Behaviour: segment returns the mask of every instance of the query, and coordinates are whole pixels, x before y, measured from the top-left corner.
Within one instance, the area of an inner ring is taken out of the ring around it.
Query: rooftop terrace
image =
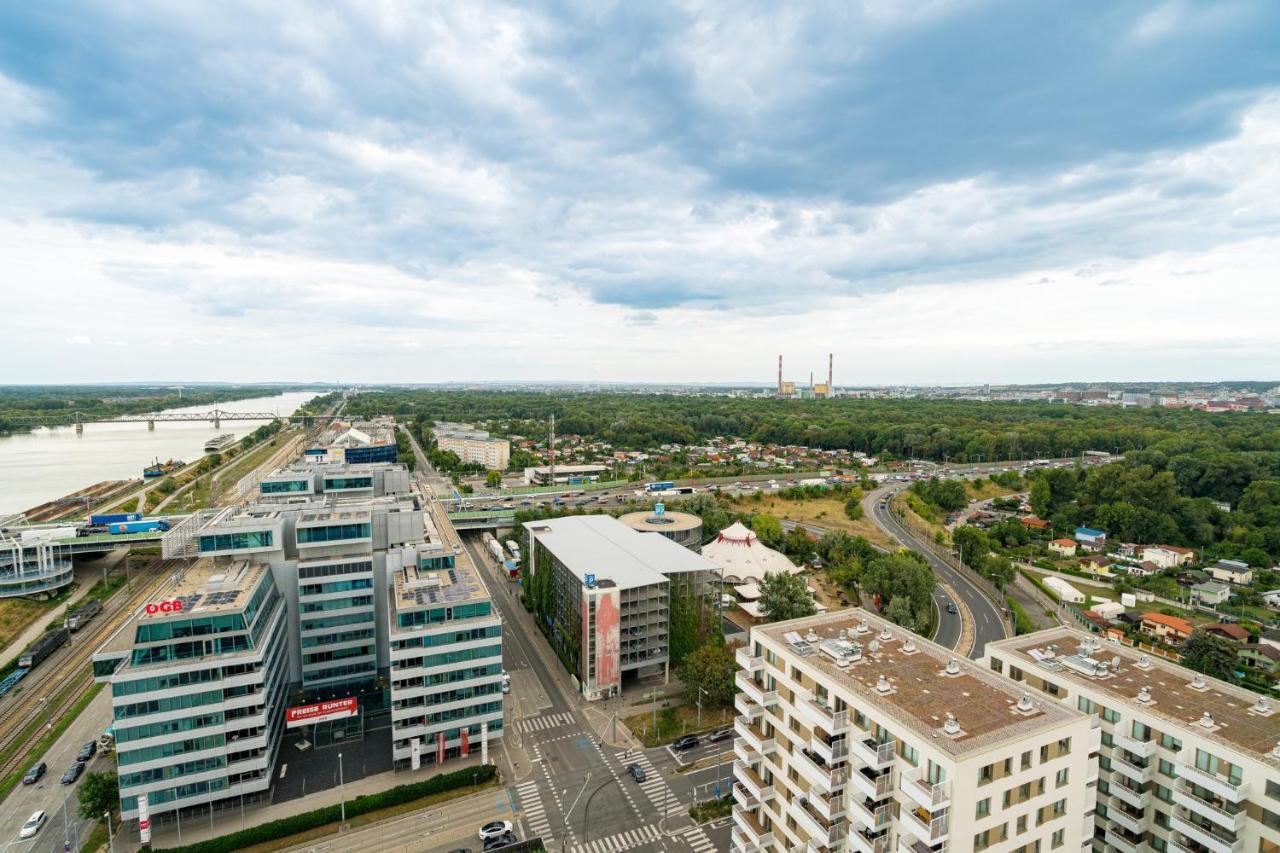
[[[1121,645],[1101,641],[1097,636],[1066,627],[1059,627],[991,644],[992,649],[1006,650],[1022,660],[1027,674],[1080,684],[1114,698],[1115,702],[1171,722],[1170,734],[1176,734],[1176,728],[1189,728],[1206,739],[1215,740],[1280,768],[1280,759],[1270,753],[1280,741],[1280,710],[1258,711],[1259,694],[1195,672],[1180,664]],[[1102,642],[1098,650],[1081,655],[1084,641]],[[1211,714],[1213,729],[1202,726],[1205,713]],[[1139,701],[1139,693],[1145,688],[1151,701]],[[1096,663],[1106,663],[1104,674],[1097,673]]]
[[[765,636],[864,701],[933,743],[937,749],[959,757],[1082,717],[1080,712],[1036,696],[1019,708],[1024,691],[981,666],[858,607],[751,629],[753,638]],[[954,714],[961,732],[947,735],[944,730],[948,713]]]

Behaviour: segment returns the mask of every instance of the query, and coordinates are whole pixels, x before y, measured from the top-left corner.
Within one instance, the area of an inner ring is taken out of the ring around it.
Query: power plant
[[[828,353],[828,372],[826,382],[815,384],[813,371],[810,372],[808,385],[797,389],[796,382],[783,379],[783,356],[779,353],[778,360],[778,372],[776,390],[776,397],[787,399],[801,398],[806,399],[826,399],[836,396],[833,381],[833,368],[834,364],[833,353]]]

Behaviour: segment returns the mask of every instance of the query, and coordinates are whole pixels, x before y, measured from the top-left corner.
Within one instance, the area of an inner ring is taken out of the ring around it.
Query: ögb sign
[[[356,715],[358,710],[358,703],[355,697],[339,699],[290,708],[286,709],[286,720],[287,728],[292,728],[351,717]]]
[[[179,599],[175,599],[156,603],[149,603],[145,605],[145,612],[149,615],[166,614],[180,612],[183,610],[183,602]]]

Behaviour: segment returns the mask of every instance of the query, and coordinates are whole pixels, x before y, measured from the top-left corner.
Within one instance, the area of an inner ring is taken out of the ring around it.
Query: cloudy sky
[[[73,4],[48,1],[8,5],[0,32],[0,347],[10,381],[257,380],[441,381],[499,379],[770,381],[784,352],[789,378],[805,379],[835,352],[837,383],[1280,378],[1280,5],[1274,2],[1056,3],[873,0],[824,4],[718,3],[169,3]]]

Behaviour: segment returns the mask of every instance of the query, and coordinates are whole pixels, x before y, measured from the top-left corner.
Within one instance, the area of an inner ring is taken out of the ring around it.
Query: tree
[[[1030,503],[1033,511],[1039,518],[1048,518],[1051,512],[1051,494],[1049,485],[1045,477],[1037,477],[1030,491]]]
[[[760,609],[767,622],[775,622],[813,615],[816,611],[812,596],[808,591],[806,582],[802,576],[783,573],[767,573],[761,583]]]
[[[786,534],[783,542],[784,552],[801,564],[806,563],[812,559],[816,551],[814,542],[803,528],[797,526]]]
[[[501,487],[503,480],[501,472],[494,470],[490,470],[486,476],[486,486],[490,488],[496,488]]]
[[[851,497],[845,502],[844,509],[847,518],[855,521],[864,518],[864,510],[860,501],[857,497]]]
[[[888,609],[896,599],[903,598],[911,614],[911,622],[907,626],[919,631],[926,631],[932,621],[932,608],[931,597],[935,584],[934,574],[927,564],[914,552],[900,551],[896,553],[881,555],[864,565],[861,581],[862,591],[879,597],[882,612],[888,613]],[[903,605],[896,605],[894,613],[901,614]]]
[[[107,772],[88,772],[80,783],[77,792],[80,817],[87,820],[98,820],[105,812],[117,810],[119,797],[118,780],[115,773]]]
[[[910,600],[904,596],[897,596],[890,601],[884,612],[884,617],[896,624],[912,630],[916,629],[915,617],[913,613]]]
[[[706,644],[690,652],[677,668],[677,675],[684,686],[685,699],[688,704],[696,704],[700,701],[704,707],[726,707],[733,703],[736,691],[735,680],[736,663],[734,649],[723,644]]]
[[[1222,680],[1233,681],[1237,658],[1237,645],[1227,638],[1199,629],[1194,631],[1183,644],[1181,651],[1183,656],[1182,663],[1191,669]]]
[[[751,526],[761,543],[771,548],[778,549],[783,546],[784,534],[780,521],[775,517],[766,513],[757,513],[752,520]]]

